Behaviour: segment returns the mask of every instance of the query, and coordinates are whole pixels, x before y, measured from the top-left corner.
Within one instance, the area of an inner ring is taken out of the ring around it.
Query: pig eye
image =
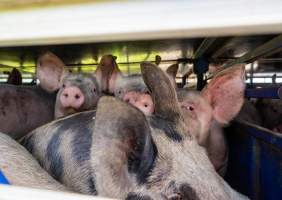
[[[194,107],[190,105],[182,105],[181,107],[186,110],[190,111],[194,111]]]
[[[96,88],[94,88],[93,90],[94,94],[96,92]]]
[[[65,88],[65,84],[63,84],[62,87]]]
[[[146,107],[148,107],[148,105],[146,104],[143,105]]]
[[[191,112],[192,111],[195,109],[191,106],[188,106],[188,108]]]

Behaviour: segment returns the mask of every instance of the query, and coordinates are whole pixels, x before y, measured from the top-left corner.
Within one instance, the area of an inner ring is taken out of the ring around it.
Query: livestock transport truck
[[[133,74],[140,73],[140,62],[147,61],[154,63],[165,70],[170,64],[178,64],[175,80],[178,87],[193,90],[201,90],[220,71],[241,63],[245,64],[245,74],[246,82],[245,99],[254,103],[258,112],[250,119],[236,117],[224,130],[229,150],[228,157],[228,166],[224,178],[232,188],[254,200],[282,200],[282,129],[266,126],[264,122],[256,124],[254,118],[266,114],[267,110],[261,113],[262,105],[257,103],[263,99],[279,101],[282,97],[282,1],[276,0],[262,1],[258,0],[216,1],[112,1],[70,0],[35,0],[20,1],[12,0],[10,1],[0,1],[0,79],[1,85],[6,83],[10,73],[14,67],[21,73],[23,85],[33,85],[38,83],[36,76],[36,60],[44,52],[49,51],[61,58],[71,71],[93,73],[97,67],[99,61],[103,55],[110,54],[114,55],[121,71],[125,74]],[[0,200],[32,199],[105,199],[102,197],[97,197],[29,188],[13,185],[5,175],[4,170],[0,169]],[[274,107],[274,112],[266,116],[264,120],[277,121],[282,124],[282,107]]]

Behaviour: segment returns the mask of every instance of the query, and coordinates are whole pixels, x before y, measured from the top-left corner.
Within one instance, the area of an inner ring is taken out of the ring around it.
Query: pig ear
[[[162,59],[161,56],[157,55],[155,57],[155,64],[158,65],[160,64]]]
[[[119,182],[131,183],[130,180],[124,180],[127,179],[129,173],[135,174],[138,182],[142,183],[149,174],[153,166],[157,151],[151,135],[150,128],[143,113],[134,107],[124,102],[109,96],[106,96],[101,98],[98,104],[94,128],[94,132],[92,140],[94,144],[92,151],[97,159],[92,160],[95,169],[100,172],[95,174],[98,175],[97,180],[114,179],[116,180],[121,179],[125,181],[116,181]],[[110,170],[109,175],[102,173],[108,170],[103,170],[100,168],[106,168]],[[134,115],[134,120],[131,119]],[[112,176],[114,173],[115,177]]]
[[[37,64],[36,75],[40,82],[40,86],[44,89],[50,92],[52,92],[58,89],[59,88],[60,82],[65,72],[65,70],[64,72],[65,67],[64,63],[56,56],[52,53],[48,52],[39,57]]]
[[[208,84],[202,91],[203,97],[210,103],[213,108],[213,115],[216,120],[221,123],[225,124],[232,120],[239,112],[243,104],[244,100],[245,79],[244,76],[245,74],[243,65],[239,65],[226,69],[217,74]]]
[[[101,90],[105,92],[109,92],[113,93],[114,89],[113,90],[117,78],[121,73],[116,62],[116,56],[108,55],[104,55],[101,59],[99,64],[97,68],[95,73],[98,83],[100,86]]]
[[[172,83],[174,84],[174,85],[176,89],[176,81],[175,79],[178,71],[179,65],[177,64],[172,64],[174,65],[169,66],[166,71],[166,72],[168,75]]]
[[[155,115],[156,115],[167,120],[173,121],[180,117],[180,110],[179,106],[175,89],[173,85],[164,71],[163,71],[158,67],[152,64],[147,62],[143,62],[142,64],[141,62],[141,72],[145,83],[151,92],[155,107]]]

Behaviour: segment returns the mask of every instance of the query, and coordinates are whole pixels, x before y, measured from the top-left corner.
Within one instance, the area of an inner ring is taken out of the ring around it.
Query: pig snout
[[[63,107],[71,107],[77,109],[81,107],[85,100],[85,98],[83,94],[79,88],[75,86],[70,86],[65,88],[64,88],[60,96],[60,101]]]
[[[131,91],[132,92],[128,92],[124,95],[123,100],[124,101],[131,104],[137,108],[141,111],[146,115],[148,116],[153,114],[154,110],[154,107],[152,99],[150,95],[148,94],[139,92]]]
[[[125,93],[122,99],[124,99],[122,100],[128,103],[134,104],[137,100],[138,94],[137,92],[132,91],[130,92]]]

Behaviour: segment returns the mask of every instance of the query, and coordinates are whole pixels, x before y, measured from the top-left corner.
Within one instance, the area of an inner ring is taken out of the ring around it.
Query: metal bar
[[[278,99],[282,99],[282,86],[280,86],[278,87],[261,88],[251,89],[246,89],[245,92],[245,97],[250,98],[263,98]]]
[[[193,59],[187,58],[182,58],[178,59],[174,59],[166,60],[162,60],[162,63],[169,63],[173,62],[184,63],[190,63],[194,60]],[[77,64],[73,63],[69,63],[65,65],[69,67],[86,66],[96,66],[99,64],[97,63],[93,63],[85,64],[81,63]],[[139,64],[144,61],[139,61],[135,62],[122,62],[116,63],[120,65],[135,64]],[[19,68],[19,66],[11,66],[0,64],[0,66],[13,68],[16,67],[14,68]],[[34,68],[37,66],[27,66],[30,68]],[[156,61],[147,61],[150,62],[154,63]]]
[[[14,66],[4,65],[5,64],[0,64],[0,67],[3,67],[14,68]]]
[[[243,63],[249,63],[253,62],[253,61],[270,54],[271,52],[276,51],[278,50],[276,49],[282,48],[282,35],[280,35],[276,37],[267,42],[251,51],[247,53],[239,58],[229,62],[222,66],[226,68],[232,66],[236,64]]]
[[[260,63],[273,63],[282,62],[282,58],[261,58],[257,59]],[[224,61],[232,61],[238,59],[238,57],[219,57],[215,58],[212,58],[210,59],[211,63],[221,61],[221,62]],[[277,50],[279,50],[279,51],[271,52],[271,54],[276,53],[280,51],[282,50],[282,48]],[[268,56],[270,55],[265,55]]]
[[[213,45],[216,40],[216,38],[205,38],[199,46],[195,52],[193,58],[196,59],[197,59],[203,56],[208,49]]]
[[[253,83],[254,69],[254,65],[252,62],[251,66],[250,75],[250,81],[251,87],[253,87]]]
[[[259,62],[262,63],[277,63],[282,62],[282,58],[265,58],[263,59],[259,59]]]
[[[204,86],[204,80],[203,73],[199,73],[201,74],[197,74],[197,89],[198,91],[202,90],[202,89]]]
[[[228,45],[229,47],[232,40],[233,39],[235,38],[233,37],[229,37],[231,38],[226,39],[225,43],[212,54],[211,58],[213,59],[217,58],[218,59],[221,59],[217,57],[221,56],[225,51],[226,53],[226,47],[227,49]],[[229,59],[231,58],[227,58],[225,59]]]

